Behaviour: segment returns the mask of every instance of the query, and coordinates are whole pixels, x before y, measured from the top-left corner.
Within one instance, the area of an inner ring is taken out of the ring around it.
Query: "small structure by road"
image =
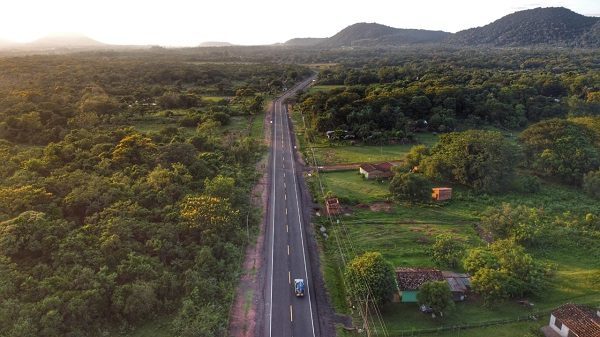
[[[385,162],[381,163],[375,164],[364,163],[359,166],[359,172],[367,179],[384,179],[391,178],[394,174],[392,169],[395,165],[389,162]]]
[[[437,188],[432,188],[432,199],[436,201],[441,201],[450,200],[452,197],[452,188],[444,187],[435,187]]]
[[[342,208],[338,199],[336,198],[327,198],[325,202],[326,210],[328,215],[338,215],[342,213]]]

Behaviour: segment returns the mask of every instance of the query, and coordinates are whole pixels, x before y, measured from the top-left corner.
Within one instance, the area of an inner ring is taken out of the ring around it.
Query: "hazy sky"
[[[294,37],[329,37],[346,26],[358,22],[376,22],[399,28],[414,28],[455,31],[483,25],[517,10],[539,7],[563,6],[585,15],[600,16],[600,0],[594,0],[437,0],[387,0],[235,0],[170,0],[166,1],[150,0],[3,0],[0,7],[0,38],[23,42],[30,41],[50,33],[65,32],[75,32],[87,35],[102,42],[116,44],[157,44],[169,46],[192,46],[204,41],[226,41],[238,44],[267,44],[285,41]]]

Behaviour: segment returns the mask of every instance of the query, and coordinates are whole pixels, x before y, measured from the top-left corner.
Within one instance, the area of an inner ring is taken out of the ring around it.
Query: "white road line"
[[[287,251],[288,257],[290,254],[290,247],[291,246],[287,245]]]
[[[291,303],[290,306],[290,321],[293,322],[293,311]]]
[[[288,281],[290,285],[291,283],[291,273],[292,272],[288,271]]]
[[[287,200],[287,194],[284,194],[284,200]]]
[[[274,271],[273,273],[274,265],[274,242],[275,220],[275,172],[276,146],[273,146],[272,183],[272,202],[271,209],[272,221],[271,244],[272,242],[271,251],[271,275],[269,309],[270,310],[269,317],[269,336],[272,336],[272,327],[273,299],[273,279]],[[277,116],[276,111],[277,101],[274,102],[273,111],[274,116],[273,119],[274,120],[273,127],[273,137],[277,136],[276,135],[276,128]]]
[[[294,187],[295,191],[297,208],[298,212],[298,219],[300,226],[300,230],[302,247],[302,251],[304,263],[304,267],[306,278],[306,290],[309,301],[309,305],[311,321],[312,333],[313,337],[315,337],[314,320],[313,316],[312,303],[309,290],[309,283],[308,278],[306,258],[304,241],[303,234],[303,225],[301,217],[301,209],[299,205],[299,196],[297,188],[297,184],[295,170],[295,164],[291,147],[291,142],[287,145],[289,145],[290,149],[290,153],[292,165],[292,169],[294,180]],[[287,131],[288,135],[290,134],[289,125],[285,128],[284,133]]]

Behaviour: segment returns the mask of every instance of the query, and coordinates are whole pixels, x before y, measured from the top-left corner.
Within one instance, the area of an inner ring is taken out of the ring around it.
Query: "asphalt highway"
[[[294,160],[294,150],[287,109],[283,103],[285,99],[310,84],[313,77],[289,90],[273,102],[271,114],[272,122],[272,131],[270,155],[270,182],[268,224],[266,234],[266,245],[268,265],[267,270],[265,313],[265,335],[269,337],[320,337],[314,294],[311,270],[308,258],[306,237],[307,233],[302,213],[302,201],[299,191],[297,166]],[[305,297],[295,297],[293,286],[294,279],[305,279]]]

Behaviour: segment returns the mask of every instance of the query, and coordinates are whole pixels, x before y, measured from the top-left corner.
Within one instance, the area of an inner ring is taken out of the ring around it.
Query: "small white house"
[[[546,337],[600,337],[600,311],[589,308],[581,305],[571,304],[566,304],[552,311],[550,318],[549,325],[541,329]]]

